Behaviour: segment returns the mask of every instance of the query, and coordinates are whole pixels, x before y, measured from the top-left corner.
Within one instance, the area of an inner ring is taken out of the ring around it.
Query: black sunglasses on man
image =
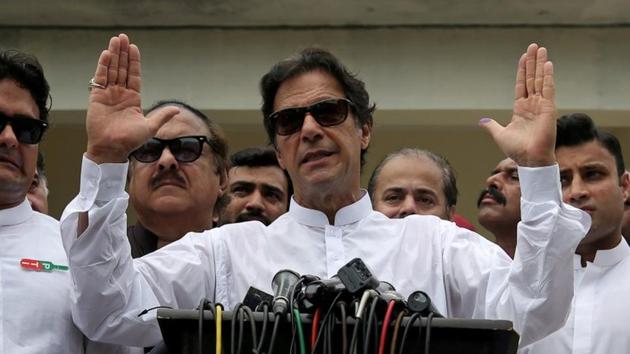
[[[207,143],[215,151],[212,141],[205,136],[185,136],[172,139],[151,138],[140,147],[131,153],[130,156],[143,163],[150,163],[158,160],[161,156],[164,148],[168,147],[170,152],[178,162],[193,162],[199,158],[203,149],[203,143]]]
[[[12,117],[8,116],[1,112],[0,113],[0,133],[4,130],[7,124],[11,125],[13,131],[18,141],[24,144],[36,144],[40,142],[46,129],[47,129],[48,125],[47,123],[41,120],[19,115]]]
[[[349,112],[349,108],[354,107],[353,103],[349,100],[345,98],[333,98],[320,101],[306,107],[299,107],[282,109],[271,114],[268,118],[271,122],[272,127],[274,127],[276,134],[284,136],[293,134],[301,130],[306,114],[310,113],[320,126],[328,127],[338,125],[345,121]]]

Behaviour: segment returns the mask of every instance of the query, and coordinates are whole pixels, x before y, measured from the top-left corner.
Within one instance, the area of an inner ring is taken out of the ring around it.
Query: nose
[[[177,169],[179,164],[178,162],[168,147],[165,147],[162,152],[159,159],[158,160],[158,167],[160,170],[173,169],[173,170]]]
[[[15,133],[11,125],[7,124],[0,132],[0,145],[2,145],[13,148],[17,147],[18,143]]]
[[[579,176],[575,176],[571,181],[570,185],[564,191],[564,196],[565,202],[567,202],[574,205],[578,205],[586,200],[589,196],[589,192],[584,182]]]
[[[418,214],[417,204],[416,203],[412,195],[407,195],[403,201],[400,206],[399,213],[399,218],[403,218],[409,215]]]
[[[259,212],[263,212],[264,210],[264,199],[262,195],[258,189],[255,189],[249,196],[249,198],[245,206],[246,211],[251,211],[258,210]]]
[[[486,188],[491,189],[489,188],[493,188],[499,190],[501,189],[502,183],[499,177],[499,174],[493,174],[486,179]]]
[[[301,135],[303,140],[310,140],[312,141],[322,137],[323,133],[322,127],[317,122],[311,114],[310,112],[305,115],[303,125],[301,131]]]

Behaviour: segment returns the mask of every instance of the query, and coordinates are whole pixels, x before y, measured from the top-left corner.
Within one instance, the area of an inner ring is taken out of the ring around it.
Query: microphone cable
[[[314,352],[316,347],[318,332],[318,326],[321,314],[321,308],[319,307],[318,306],[313,316],[312,322],[311,337],[311,348],[313,354]]]
[[[294,317],[295,315],[295,324],[297,328],[298,337],[299,341],[300,354],[306,354],[306,347],[303,329],[302,325],[301,316],[298,309],[296,308],[297,309],[293,309]]]
[[[327,354],[333,354],[332,343],[333,345],[333,335],[335,327],[336,321],[335,316],[333,311],[333,314],[330,316],[325,324],[324,331],[325,329],[324,344],[324,353]]]
[[[209,309],[214,317],[214,310],[212,305],[212,301],[206,298],[201,298],[200,302],[198,310],[199,310],[198,323],[198,354],[204,354],[203,347],[203,330],[204,310]]]
[[[419,335],[421,334],[422,324],[420,314],[416,312],[412,314],[412,315],[408,320],[402,335],[400,346],[398,354],[403,354],[405,345],[406,343],[407,336],[410,328],[416,320],[420,319],[419,331],[420,329]]]
[[[269,303],[265,302],[262,303],[263,313],[263,320],[261,334],[260,339],[256,348],[255,353],[256,354],[262,353],[261,352],[264,341],[266,337],[266,333],[268,324],[269,306]]]
[[[359,329],[362,324],[362,317],[364,312],[365,306],[369,298],[377,295],[376,291],[369,289],[364,291],[358,305],[355,315],[355,325],[351,339],[349,354],[356,354],[357,350],[357,346],[359,333]]]
[[[216,333],[215,338],[215,354],[222,354],[222,332],[223,312],[223,308],[221,304],[215,304],[215,329]]]
[[[364,336],[364,341],[363,354],[369,354],[370,339],[373,338],[373,347],[376,348],[378,347],[378,326],[376,312],[376,308],[379,301],[379,297],[374,297],[371,304],[369,314],[366,321],[366,326]],[[371,336],[372,332],[372,327],[374,327],[374,336]]]
[[[231,354],[235,354],[235,347],[236,349],[236,353],[240,354],[242,350],[245,316],[250,325],[250,331],[252,342],[252,352],[257,352],[257,334],[256,325],[253,313],[249,307],[239,302],[232,312],[231,334],[231,338],[230,342],[231,346]],[[235,336],[238,331],[238,342],[235,346]],[[237,317],[238,319],[239,329],[237,332],[236,330]]]
[[[339,309],[341,320],[341,324],[342,346],[342,350],[341,354],[348,354],[348,345],[347,328],[347,324],[346,305],[344,301],[341,301],[336,304]]]
[[[334,308],[335,304],[339,299],[341,297],[342,293],[338,293],[335,297],[331,303],[331,304],[327,310],[322,320],[322,325],[319,326],[317,336],[314,345],[313,345],[311,353],[315,353],[319,342],[321,338],[323,330],[322,330]]]
[[[269,354],[273,354],[274,347],[280,320],[281,318],[281,314],[277,312],[274,316],[274,323],[273,328],[271,334],[270,341],[267,353]]]
[[[425,343],[424,354],[429,354],[430,352],[431,329],[432,321],[434,316],[434,312],[431,312],[427,317],[426,324]]]
[[[387,336],[387,334],[393,311],[396,304],[396,300],[390,300],[388,304],[387,308],[382,325],[382,327],[378,352],[380,354],[385,354],[385,347]]]
[[[396,354],[396,348],[399,331],[400,326],[403,318],[406,314],[406,310],[402,310],[397,316],[392,335],[391,345],[390,350],[390,354]]]
[[[238,303],[234,308],[232,314],[231,329],[230,352],[232,354],[240,354],[242,345],[242,335],[244,328],[243,313],[242,308],[242,304]],[[237,319],[240,314],[239,328],[238,347],[236,344],[236,332],[237,334],[236,327]]]
[[[305,281],[307,276],[301,276],[298,280],[294,285],[291,290],[289,301],[289,314],[291,326],[292,336],[290,347],[290,353],[295,353],[295,343],[296,329],[294,320],[293,315],[293,311],[295,308],[295,300],[296,290],[301,287],[301,286]],[[273,354],[272,352],[267,354]]]

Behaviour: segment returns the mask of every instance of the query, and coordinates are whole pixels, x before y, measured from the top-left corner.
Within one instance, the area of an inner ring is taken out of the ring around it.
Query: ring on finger
[[[94,88],[104,89],[107,87],[104,85],[100,84],[96,82],[94,78],[89,79],[88,88],[90,91]]]

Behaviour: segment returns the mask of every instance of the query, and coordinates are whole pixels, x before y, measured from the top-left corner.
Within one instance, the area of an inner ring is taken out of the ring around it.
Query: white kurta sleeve
[[[573,294],[573,255],[577,246],[590,228],[590,218],[587,213],[562,203],[558,165],[539,168],[518,168],[521,187],[521,221],[518,225],[516,254],[513,261],[497,246],[467,230],[447,225],[444,253],[445,277],[446,290],[449,304],[449,316],[456,317],[491,318],[511,320],[521,337],[519,345],[523,346],[538,340],[562,327],[569,313]]]
[[[214,291],[214,267],[212,247],[209,235],[191,234],[174,243],[140,259],[132,260],[126,232],[126,212],[128,196],[124,189],[128,164],[96,164],[84,157],[82,166],[80,193],[65,209],[60,222],[64,246],[68,255],[73,283],[73,318],[78,327],[92,340],[141,347],[154,345],[161,341],[161,335],[154,311],[138,317],[143,310],[158,306],[169,306],[177,308],[192,308],[204,296],[212,299]],[[88,212],[89,223],[87,229],[77,238],[77,229],[80,213]]]

